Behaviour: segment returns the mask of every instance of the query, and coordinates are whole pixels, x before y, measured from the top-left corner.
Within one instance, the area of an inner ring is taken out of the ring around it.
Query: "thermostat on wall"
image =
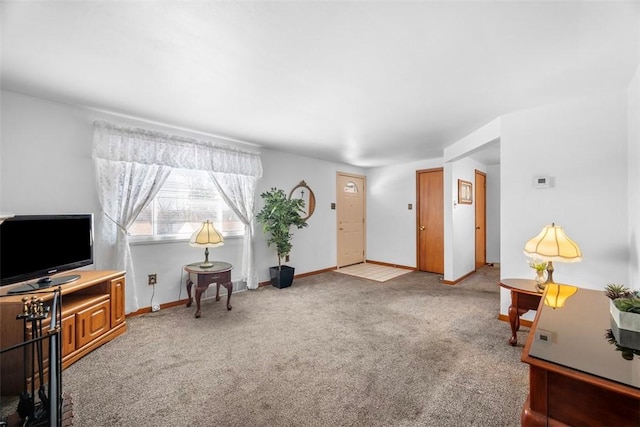
[[[550,188],[551,186],[551,178],[548,176],[538,176],[534,178],[534,187],[537,188]]]

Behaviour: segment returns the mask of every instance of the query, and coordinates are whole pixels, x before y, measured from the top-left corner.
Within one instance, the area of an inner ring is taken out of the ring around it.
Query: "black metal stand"
[[[22,347],[24,356],[24,391],[21,393],[16,413],[20,416],[22,426],[62,426],[62,408],[63,404],[61,390],[62,369],[61,333],[61,292],[59,288],[49,291],[54,293],[50,306],[44,304],[43,300],[34,294],[30,297],[26,296],[22,299],[23,303],[23,312],[16,317],[23,320],[24,342],[5,349],[0,350],[0,354]],[[47,341],[49,353],[48,370],[48,384],[45,384],[44,373],[45,369],[43,346],[43,341]],[[42,321],[50,315],[51,319],[47,334],[43,334]],[[36,380],[39,384],[36,397]],[[31,381],[29,388],[29,377]]]

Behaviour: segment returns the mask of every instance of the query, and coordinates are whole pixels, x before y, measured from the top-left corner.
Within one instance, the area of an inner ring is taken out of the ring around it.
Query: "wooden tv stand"
[[[60,285],[62,300],[62,328],[61,340],[63,369],[69,366],[98,347],[122,334],[126,331],[125,309],[125,271],[73,271],[81,277],[73,282]],[[23,308],[22,298],[26,296],[30,298],[35,295],[43,299],[46,304],[52,300],[54,291],[58,287],[52,287],[28,293],[8,294],[10,290],[21,285],[0,287],[0,348],[5,349],[25,341],[23,319],[17,319]],[[25,390],[24,366],[25,356],[24,347],[1,354],[0,363],[0,392],[2,396],[14,396]],[[43,333],[46,334],[50,320],[43,321]],[[45,367],[48,352],[45,348]]]

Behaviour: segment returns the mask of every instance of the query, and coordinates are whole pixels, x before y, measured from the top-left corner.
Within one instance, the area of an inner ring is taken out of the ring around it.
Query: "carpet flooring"
[[[296,279],[290,289],[267,287],[232,295],[233,311],[226,311],[223,301],[208,300],[203,303],[201,319],[194,319],[193,309],[180,306],[128,319],[128,333],[101,347],[63,371],[63,390],[74,397],[74,426],[482,426],[518,426],[528,387],[528,368],[519,360],[523,345],[508,346],[509,324],[497,320],[499,309],[499,269],[487,266],[456,286],[443,285],[437,275],[413,271],[382,283],[332,272]]]

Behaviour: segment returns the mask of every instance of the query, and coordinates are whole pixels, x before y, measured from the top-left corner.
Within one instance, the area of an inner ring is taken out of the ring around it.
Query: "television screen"
[[[88,265],[93,264],[93,214],[68,214],[66,215],[18,215],[3,222],[0,226],[0,282],[2,286],[34,279],[39,279],[40,287],[45,287],[52,284],[47,280],[48,276]]]

